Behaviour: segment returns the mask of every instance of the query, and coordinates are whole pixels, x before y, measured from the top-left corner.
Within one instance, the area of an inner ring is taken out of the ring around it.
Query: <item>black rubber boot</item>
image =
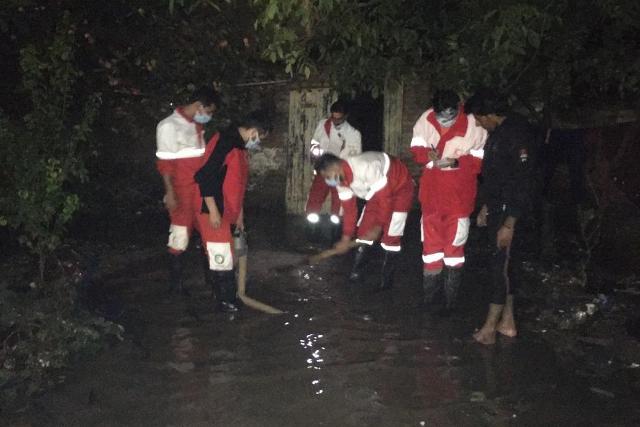
[[[336,215],[331,215],[329,223],[330,225],[330,240],[332,245],[339,241],[342,236],[342,225],[341,218]]]
[[[364,267],[368,260],[368,253],[370,252],[371,246],[367,245],[360,245],[356,250],[353,267],[349,276],[349,281],[359,281],[362,279],[364,271]]]
[[[435,298],[440,288],[440,281],[441,273],[433,274],[429,274],[425,271],[423,274],[423,302],[426,307],[433,306],[435,302]]]
[[[379,288],[381,291],[388,290],[392,289],[393,285],[395,272],[399,257],[400,252],[385,251],[384,255],[382,273],[382,278],[381,283]]]
[[[211,288],[211,295],[212,299],[217,296],[219,292],[216,288],[216,280],[214,272],[210,268],[207,254],[204,254],[202,259],[203,261],[203,272],[204,276],[205,284]]]
[[[459,289],[461,284],[462,278],[462,268],[447,268],[447,270],[444,285],[445,302],[446,300],[445,308],[447,311],[451,311],[455,309],[457,305],[457,297]]]
[[[307,215],[307,219],[305,222],[305,232],[307,240],[311,243],[315,244],[319,244],[321,240],[321,227],[320,218],[318,214],[314,214],[317,216],[317,220],[314,222],[309,221],[309,215]]]
[[[239,311],[239,305],[237,299],[237,286],[233,270],[229,271],[211,271],[214,282],[214,292],[217,300],[216,311],[228,313]]]
[[[182,295],[189,296],[189,292],[184,286],[183,280],[184,260],[184,254],[175,255],[171,254],[169,256],[169,285],[168,292],[171,293],[177,292]]]

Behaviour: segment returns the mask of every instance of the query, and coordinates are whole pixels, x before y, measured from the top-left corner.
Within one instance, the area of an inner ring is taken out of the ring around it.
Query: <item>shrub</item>
[[[78,87],[82,74],[74,63],[74,30],[66,16],[59,25],[53,38],[47,46],[40,48],[31,44],[20,51],[20,66],[22,74],[22,93],[29,101],[28,112],[20,119],[16,120],[0,111],[0,165],[2,186],[0,198],[0,225],[10,227],[16,231],[22,244],[38,257],[40,277],[44,281],[45,263],[49,255],[61,244],[67,225],[80,205],[80,200],[72,190],[72,185],[88,180],[84,161],[91,151],[90,140],[91,126],[97,114],[99,103],[99,94],[83,95]]]

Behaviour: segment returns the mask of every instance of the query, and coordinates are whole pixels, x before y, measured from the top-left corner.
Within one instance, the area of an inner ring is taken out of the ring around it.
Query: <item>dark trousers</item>
[[[514,230],[514,240],[509,248],[498,249],[497,244],[497,233],[506,218],[503,212],[498,211],[496,212],[490,212],[487,219],[487,225],[489,241],[492,251],[490,266],[492,272],[491,297],[491,304],[505,305],[507,295],[513,295],[514,291],[514,284],[511,264],[512,250],[517,234],[517,230]]]

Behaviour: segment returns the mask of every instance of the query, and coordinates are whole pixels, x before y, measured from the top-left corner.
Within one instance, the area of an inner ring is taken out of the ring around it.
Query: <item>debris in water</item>
[[[585,311],[579,310],[575,312],[573,317],[579,325],[580,324],[585,322],[588,316],[587,312]]]
[[[472,392],[471,394],[470,401],[473,402],[482,402],[486,400],[486,397],[484,393],[482,392]]]
[[[590,390],[591,391],[596,394],[597,394],[610,398],[615,398],[615,397],[614,393],[595,387],[591,387]]]
[[[192,371],[195,367],[194,363],[192,362],[186,362],[178,363],[168,362],[167,366],[181,373],[186,373]]]

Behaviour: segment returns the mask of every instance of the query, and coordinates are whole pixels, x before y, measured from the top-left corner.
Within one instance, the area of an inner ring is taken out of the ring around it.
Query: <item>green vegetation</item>
[[[89,152],[91,126],[97,113],[98,95],[90,95],[78,102],[76,95],[76,84],[82,73],[74,62],[73,32],[67,18],[60,25],[52,42],[42,49],[30,44],[20,51],[20,66],[22,73],[22,83],[30,101],[28,111],[21,120],[13,122],[5,116],[0,117],[0,135],[3,142],[0,148],[0,168],[4,174],[0,201],[1,223],[17,230],[20,242],[38,257],[40,279],[44,280],[45,262],[48,256],[62,243],[67,225],[79,207],[79,198],[69,187],[76,182],[85,182],[88,178],[84,160]]]
[[[348,89],[356,88],[380,91],[386,79],[416,78],[435,85],[452,87],[466,93],[481,85],[499,88],[529,105],[542,102],[546,108],[556,111],[586,105],[607,106],[624,104],[637,107],[640,78],[640,43],[637,36],[640,26],[640,4],[632,0],[583,1],[501,0],[424,1],[412,0],[385,1],[309,0],[294,2],[286,0],[253,0],[258,12],[257,29],[264,43],[264,57],[274,62],[281,62],[287,72],[326,79]]]

